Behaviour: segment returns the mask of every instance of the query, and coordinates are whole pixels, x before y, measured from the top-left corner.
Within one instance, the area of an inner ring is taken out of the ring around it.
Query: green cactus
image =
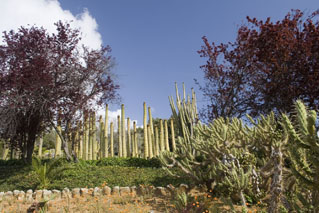
[[[84,116],[84,137],[83,154],[84,160],[89,160],[89,139],[90,135],[89,137],[90,132],[89,125],[89,115],[87,112]]]
[[[291,169],[293,173],[297,179],[307,190],[311,191],[311,199],[308,201],[312,204],[314,212],[318,212],[319,210],[319,142],[319,138],[317,134],[318,130],[316,126],[317,114],[315,110],[307,110],[306,106],[299,100],[295,102],[295,116],[292,120],[285,114],[281,115],[283,116],[282,123],[284,127],[285,132],[288,137],[288,142],[289,144],[288,149],[289,155],[291,162]]]
[[[159,137],[158,128],[156,125],[155,130],[155,151],[156,149],[155,155],[158,156],[159,156],[160,151],[159,144]]]
[[[153,152],[152,141],[152,137],[150,125],[147,125],[147,127],[148,133],[147,131],[149,146],[149,153],[148,151],[149,155],[149,158],[153,158]]]
[[[144,137],[144,158],[148,158],[149,156],[148,138],[147,131],[147,111],[146,104],[144,101],[143,106],[143,121]]]
[[[39,138],[39,144],[38,155],[41,159],[42,156],[42,152],[43,140],[43,134],[41,134]]]
[[[99,157],[100,159],[104,157],[105,153],[104,155],[104,141],[103,143],[104,139],[104,122],[102,120],[102,116],[99,117],[100,133],[100,144],[99,153]]]
[[[123,157],[123,153],[122,144],[123,146],[122,141],[122,135],[121,135],[122,133],[121,128],[122,130],[121,125],[121,121],[120,116],[117,116],[118,124],[118,155],[119,157]]]
[[[110,153],[111,157],[114,157],[114,127],[113,122],[110,122]]]
[[[165,151],[165,148],[164,135],[163,121],[164,120],[160,119],[160,152]]]
[[[92,117],[92,160],[97,160],[97,152],[98,152],[97,148],[96,133],[96,121],[95,112],[93,112]]]
[[[175,135],[174,128],[173,119],[170,119],[171,132],[172,144],[172,151],[174,152],[176,150]]]
[[[61,156],[61,146],[62,144],[61,139],[58,133],[56,133],[56,137],[55,152],[55,158],[57,158]],[[58,130],[60,134],[62,134],[61,121],[62,120],[58,119],[57,124],[57,132]]]
[[[164,128],[165,142],[165,149],[166,151],[170,151],[169,143],[168,134],[168,129],[167,120],[164,120]]]
[[[125,121],[125,117],[124,104],[122,104],[121,107],[121,128],[122,144],[122,153],[123,157],[127,157],[127,149],[126,134]]]
[[[82,128],[83,124],[82,126],[82,121],[80,121],[79,124],[78,128],[79,134],[79,145],[78,147],[79,159],[83,159],[83,132]]]
[[[127,118],[127,156],[130,157],[132,156],[132,143],[131,138],[130,123],[130,118]]]
[[[106,157],[108,157],[108,104],[106,104],[105,115],[104,129],[104,133],[103,136],[104,134],[103,143],[103,151],[102,151],[104,159]]]
[[[136,150],[132,153],[134,153],[134,157],[138,157],[138,143],[137,134],[136,123],[134,120],[133,125],[133,131],[134,145],[134,150]]]

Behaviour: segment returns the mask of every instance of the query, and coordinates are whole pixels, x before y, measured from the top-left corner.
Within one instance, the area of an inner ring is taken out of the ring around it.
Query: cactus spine
[[[147,131],[147,113],[146,104],[144,101],[143,106],[143,121],[144,137],[144,158],[148,158],[149,156],[148,140]]]
[[[103,157],[108,157],[108,104],[106,104],[105,115],[104,133],[103,144]]]
[[[114,157],[114,129],[113,122],[111,122],[110,125],[110,151],[111,157]]]
[[[125,121],[125,117],[124,104],[122,104],[121,107],[121,127],[122,143],[122,151],[123,157],[127,157],[127,151],[126,134]]]

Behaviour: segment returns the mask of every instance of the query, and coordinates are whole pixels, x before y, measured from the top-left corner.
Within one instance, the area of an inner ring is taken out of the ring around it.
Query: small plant
[[[67,169],[67,167],[63,167],[58,169],[55,168],[60,164],[60,161],[58,160],[51,161],[48,163],[44,162],[43,164],[41,160],[41,159],[37,157],[33,157],[32,162],[32,168],[35,172],[40,183],[39,184],[37,188],[41,189],[45,189],[48,188],[49,185],[55,176],[56,176],[63,171]]]

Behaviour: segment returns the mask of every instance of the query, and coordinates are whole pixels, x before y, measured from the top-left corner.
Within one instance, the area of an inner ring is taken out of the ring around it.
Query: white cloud
[[[121,109],[118,109],[114,111],[108,111],[108,124],[110,124],[110,122],[113,122],[114,126],[114,130],[117,131],[117,122],[118,124],[117,117],[120,116],[121,116]],[[103,121],[104,123],[105,115],[105,107],[100,107],[96,110],[97,122],[100,115],[102,116]],[[136,122],[137,127],[143,127],[138,125],[138,121],[136,120],[130,120],[130,128],[133,129],[133,122]],[[127,121],[124,123],[127,125]],[[127,126],[125,127],[127,128]],[[127,120],[127,117],[126,118]]]
[[[71,21],[71,26],[79,29],[82,34],[82,39],[81,43],[85,45],[94,49],[100,48],[102,41],[101,35],[98,31],[98,26],[94,18],[90,14],[88,10],[86,9],[80,14],[73,15],[70,11],[62,9],[60,3],[56,0],[1,0],[0,15],[0,32],[14,30],[16,31],[20,26],[35,25],[47,29],[49,33],[53,33],[57,31],[54,24],[60,20],[63,21]]]

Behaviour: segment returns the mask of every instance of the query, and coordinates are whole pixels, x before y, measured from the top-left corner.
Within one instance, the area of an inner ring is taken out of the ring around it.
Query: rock
[[[146,192],[145,193],[146,190],[144,186],[145,185],[140,185],[136,188],[136,192],[138,196],[143,196]]]
[[[33,192],[33,191],[34,190],[30,189],[28,190],[27,191],[25,197],[26,201],[31,202],[33,201],[33,196],[32,198]]]
[[[16,198],[18,198],[18,196],[20,192],[19,190],[14,190],[13,192],[13,196]]]
[[[17,197],[18,202],[19,201],[23,201],[25,198],[25,192],[24,191],[20,191]]]
[[[137,194],[137,187],[136,186],[132,186],[131,189],[131,195],[135,197]]]
[[[52,195],[52,191],[50,190],[43,190],[43,199],[45,200],[49,200],[50,199]]]
[[[61,191],[59,190],[52,190],[52,193],[55,200],[60,200],[61,198]]]
[[[80,197],[80,188],[76,188],[72,189],[72,198],[76,198]]]
[[[120,196],[118,195],[120,195],[119,188],[120,190],[119,186],[114,186],[116,187],[113,187],[111,194],[114,195]]]
[[[83,197],[87,197],[89,194],[88,193],[88,189],[86,188],[81,188],[80,191],[81,196]]]
[[[93,188],[89,188],[88,190],[88,194],[92,196],[93,196],[94,189]]]
[[[102,189],[102,194],[105,195],[111,195],[111,188],[108,186],[104,186]]]
[[[12,200],[13,198],[13,192],[11,191],[9,191],[4,194],[4,198],[7,200]]]
[[[164,187],[156,187],[155,191],[155,195],[158,196],[162,197],[163,196],[167,196],[168,192],[167,191]]]
[[[121,196],[125,196],[130,195],[131,191],[129,187],[120,187],[120,194]]]
[[[5,194],[3,193],[5,192],[0,192],[0,201],[2,201]]]
[[[64,188],[62,192],[62,198],[71,198],[71,193],[69,189],[68,188]]]
[[[95,187],[93,191],[93,196],[100,196],[101,194],[101,189],[99,187]]]
[[[43,195],[43,191],[41,190],[36,190],[33,194],[33,196],[36,201],[40,201],[42,199]]]

